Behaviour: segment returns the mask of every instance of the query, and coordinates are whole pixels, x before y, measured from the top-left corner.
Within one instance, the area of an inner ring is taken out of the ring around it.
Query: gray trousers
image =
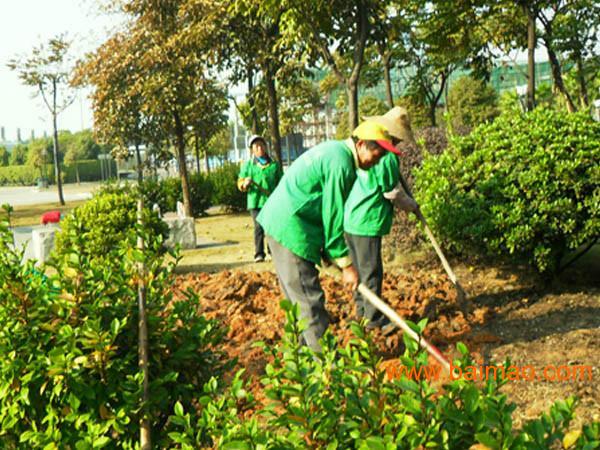
[[[329,317],[325,307],[325,296],[320,284],[318,271],[315,264],[294,254],[271,237],[267,235],[267,241],[281,286],[287,299],[299,305],[301,319],[305,320],[307,327],[303,334],[304,343],[315,351],[321,351],[321,347],[318,341],[329,325]]]
[[[345,233],[345,237],[349,248],[350,255],[359,275],[359,281],[370,289],[380,297],[381,297],[383,279],[383,266],[381,252],[382,237],[377,237],[361,236]],[[380,327],[387,324],[389,320],[356,290],[354,296],[358,318],[365,318],[369,320],[368,328],[375,327]]]

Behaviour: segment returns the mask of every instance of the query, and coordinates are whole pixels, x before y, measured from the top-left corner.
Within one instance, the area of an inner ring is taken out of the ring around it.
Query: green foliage
[[[0,426],[0,449],[88,449],[97,448],[130,449],[138,448],[142,377],[138,365],[137,280],[143,280],[146,288],[149,339],[150,401],[148,405],[155,448],[169,448],[173,443],[168,436],[173,426],[166,420],[176,404],[192,410],[192,399],[201,394],[203,384],[212,376],[219,376],[223,367],[218,361],[222,356],[214,352],[223,336],[223,331],[216,323],[199,315],[200,301],[192,291],[186,300],[173,302],[173,263],[165,264],[159,253],[161,242],[142,230],[131,229],[126,241],[135,240],[136,231],[144,237],[147,250],[143,252],[122,246],[109,265],[80,250],[86,247],[89,235],[70,227],[69,247],[62,244],[61,255],[52,265],[54,275],[46,276],[34,267],[33,261],[20,265],[22,254],[12,249],[12,240],[4,222],[0,224]],[[139,261],[145,263],[146,273],[138,278],[136,265]]]
[[[493,120],[498,114],[498,99],[495,90],[489,85],[480,80],[467,76],[462,76],[451,85],[448,96],[448,107],[451,113],[453,126],[465,126],[474,127],[482,123]]]
[[[215,205],[220,205],[229,211],[243,211],[246,207],[246,195],[237,189],[237,180],[240,168],[238,164],[227,163],[222,166],[212,171],[209,176],[212,186],[212,203]]]
[[[215,205],[223,206],[229,211],[243,211],[246,206],[246,195],[237,189],[237,178],[239,171],[239,164],[226,163],[222,166],[211,171],[208,175],[195,173],[190,176],[190,182],[193,213],[195,217],[203,215],[210,206]],[[179,178],[170,178],[163,180],[157,180],[145,179],[140,188],[148,205],[158,204],[162,212],[175,211],[177,201],[182,201],[181,184]]]
[[[362,96],[359,101],[359,123],[362,122],[362,117],[367,116],[380,115],[385,113],[388,109],[385,103],[375,97],[369,96]],[[351,134],[348,128],[347,109],[345,102],[345,98],[340,96],[337,103],[338,112],[337,115],[338,125],[336,131],[336,139],[347,139]]]
[[[10,165],[6,167],[0,167],[0,186],[5,185],[34,185],[40,176],[40,170],[27,165],[22,165],[16,166]],[[79,175],[81,181],[97,181],[101,179],[101,169],[99,160],[84,160],[78,162]],[[63,182],[72,183],[76,181],[75,163],[70,165],[61,165]],[[55,182],[53,164],[47,164],[45,172],[51,184]],[[109,162],[113,165],[112,173],[116,173],[116,168],[114,160]],[[50,154],[47,158],[51,158]]]
[[[411,122],[412,127],[416,129],[430,126],[429,114],[425,102],[416,95],[406,95],[399,98],[396,102],[396,106],[401,106],[407,109]]]
[[[76,247],[80,257],[84,257],[94,261],[103,261],[107,266],[119,264],[119,259],[115,256],[122,252],[124,247],[135,245],[135,235],[132,242],[132,230],[136,228],[137,218],[137,197],[132,190],[116,193],[101,193],[82,205],[76,208],[62,222],[61,230],[56,236],[55,254],[59,257],[67,257],[70,250]],[[158,216],[145,210],[144,222],[146,226],[146,230],[152,238],[160,240],[167,237],[167,226]]]
[[[16,144],[11,150],[9,165],[24,165],[27,158],[28,149],[25,144]]]
[[[0,146],[0,167],[7,166],[9,162],[10,154],[5,146]]]
[[[513,433],[511,416],[515,408],[498,389],[508,381],[499,372],[498,379],[490,376],[482,387],[463,377],[448,381],[440,391],[426,380],[427,354],[419,351],[417,343],[405,338],[407,349],[401,359],[401,364],[414,375],[410,379],[405,375],[387,378],[381,369],[374,345],[362,324],[351,324],[355,337],[345,348],[339,348],[335,338],[329,332],[323,337],[323,354],[317,354],[300,344],[302,327],[298,321],[298,307],[283,301],[288,320],[282,342],[273,348],[263,346],[273,362],[266,367],[262,382],[270,403],[262,410],[247,418],[239,417],[254,400],[237,374],[229,390],[219,396],[217,379],[213,379],[205,387],[205,394],[198,400],[203,407],[201,413],[176,405],[170,420],[179,429],[170,436],[184,449],[204,448],[211,445],[217,448],[353,449],[405,449],[428,448],[467,449],[478,443],[486,445],[491,449],[550,449],[566,436],[576,403],[573,399],[556,402],[549,414],[527,423],[522,431]],[[579,437],[573,448],[581,449],[598,435],[597,424],[585,427],[585,438]],[[457,367],[476,366],[464,345],[459,343],[462,358],[453,363]],[[410,325],[420,334],[425,326],[424,322]],[[507,361],[504,366],[507,373],[509,365]]]
[[[153,180],[146,177],[139,187],[146,202],[150,206],[155,203],[159,205],[162,213],[176,211],[176,205],[178,201],[183,202],[181,183],[180,178],[168,178],[164,180]],[[210,178],[201,173],[194,173],[189,175],[190,189],[190,195],[192,203],[192,213],[195,218],[204,215],[206,211],[212,204],[212,184]]]
[[[567,251],[575,249],[600,235],[600,172],[597,164],[600,159],[600,125],[584,113],[566,114],[538,108],[531,113],[500,116],[494,123],[480,126],[467,137],[453,139],[452,149],[439,156],[426,159],[422,169],[417,172],[417,197],[424,213],[437,235],[445,237],[446,244],[455,249],[510,256],[519,261],[527,262],[540,272],[552,274],[558,270],[560,261]]]

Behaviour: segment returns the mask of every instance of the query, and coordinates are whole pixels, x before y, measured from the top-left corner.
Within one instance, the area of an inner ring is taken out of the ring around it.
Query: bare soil
[[[586,258],[552,283],[545,282],[523,268],[492,265],[456,264],[455,270],[473,306],[472,312],[466,319],[456,303],[455,290],[435,259],[426,254],[400,255],[387,261],[383,295],[399,314],[416,322],[425,316],[431,319],[424,334],[450,358],[456,355],[455,344],[459,341],[466,343],[477,361],[501,363],[508,357],[515,366],[533,365],[539,374],[547,365],[592,365],[592,379],[560,382],[544,381],[510,381],[502,389],[518,407],[514,413],[515,427],[547,410],[554,401],[574,395],[579,398],[574,427],[586,422],[600,420],[599,358],[600,354],[600,257]],[[223,349],[230,357],[238,359],[237,368],[244,368],[255,381],[253,388],[258,399],[262,399],[262,390],[257,380],[263,373],[266,360],[260,349],[252,346],[258,340],[273,344],[283,333],[284,314],[278,306],[282,296],[271,263],[252,263],[252,225],[248,215],[231,216],[215,216],[197,220],[198,235],[213,243],[184,255],[177,281],[178,292],[191,288],[198,292],[203,300],[203,311],[207,316],[218,319],[229,329]],[[333,332],[343,343],[352,336],[348,324],[356,317],[351,294],[331,275],[322,275],[322,281]],[[382,359],[395,358],[401,350],[401,334],[397,333],[389,338],[374,334]]]

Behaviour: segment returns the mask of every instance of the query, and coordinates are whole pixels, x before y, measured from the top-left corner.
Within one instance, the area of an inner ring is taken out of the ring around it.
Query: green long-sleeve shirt
[[[263,189],[262,190],[253,184],[250,185],[247,192],[247,210],[258,209],[263,207],[268,197],[267,193],[272,193],[280,180],[283,174],[280,164],[272,159],[267,165],[262,165],[254,158],[244,162],[241,168],[238,179],[250,178]]]
[[[368,171],[357,169],[357,178],[345,204],[344,221],[344,230],[348,233],[361,236],[382,236],[390,232],[393,218],[393,205],[388,199],[384,198],[383,193],[388,192],[395,188],[399,181],[399,162],[397,156],[392,153],[387,153],[378,164]]]
[[[331,259],[345,258],[349,253],[343,234],[344,203],[356,178],[356,161],[348,141],[328,141],[314,147],[299,157],[290,167],[273,193],[267,201],[257,219],[267,234],[293,253],[316,264],[320,263],[322,250]]]

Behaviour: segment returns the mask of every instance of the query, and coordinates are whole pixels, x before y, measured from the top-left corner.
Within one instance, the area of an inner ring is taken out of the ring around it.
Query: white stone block
[[[59,227],[53,226],[46,226],[32,230],[32,243],[34,258],[40,263],[47,261],[54,246],[54,241],[56,232],[59,231]]]
[[[194,219],[190,217],[184,217],[182,218],[172,214],[165,214],[163,219],[169,228],[169,236],[165,243],[168,247],[172,248],[179,243],[182,249],[190,249],[196,247],[196,236]]]

